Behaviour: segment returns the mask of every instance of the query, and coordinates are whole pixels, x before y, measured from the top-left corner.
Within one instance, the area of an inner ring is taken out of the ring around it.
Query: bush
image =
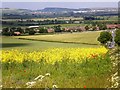
[[[11,33],[9,32],[2,32],[2,35],[9,36],[11,36]]]
[[[112,36],[109,32],[105,31],[103,32],[101,32],[99,38],[98,36],[98,41],[103,44],[105,44],[109,41],[112,41]]]
[[[58,26],[53,26],[53,27],[56,33],[57,32],[62,32],[61,27],[61,25],[56,25]]]
[[[39,33],[47,33],[47,29],[43,27],[41,28],[39,28]]]
[[[86,27],[85,25],[85,30],[89,30],[90,29],[88,25]]]
[[[5,27],[7,28],[3,28],[2,31],[2,35],[9,36],[13,35],[13,31],[11,31],[11,28]]]
[[[34,35],[35,33],[35,31],[34,30],[30,30],[29,33],[29,35]]]
[[[116,32],[115,41],[118,46],[120,46],[120,30],[117,30]]]

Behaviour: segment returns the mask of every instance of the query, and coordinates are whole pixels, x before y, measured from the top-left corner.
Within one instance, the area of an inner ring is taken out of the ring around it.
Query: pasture
[[[62,33],[64,34],[58,33],[60,34],[46,35],[35,35],[31,36],[33,35],[29,36],[19,36],[14,38],[16,38],[25,39],[42,41],[56,42],[67,43],[73,43],[84,44],[93,45],[91,44],[95,45],[99,45],[99,41],[98,43],[97,38],[98,37],[101,31],[97,31],[93,32],[89,31],[88,32],[74,33],[64,33],[66,34]]]
[[[65,28],[66,27],[71,27],[82,26],[86,26],[88,24],[51,24],[47,25],[39,25],[41,28],[41,26],[44,27],[52,27],[56,25],[60,25]],[[4,25],[1,27],[0,28],[4,27],[2,28],[9,27],[14,27],[10,25]],[[20,26],[18,25],[17,27],[27,28],[29,26]]]
[[[82,26],[86,26],[88,24],[58,24],[59,25],[60,25],[65,28],[66,27],[71,27]],[[40,25],[43,26],[48,27],[52,27],[56,25],[58,25],[56,24],[53,24],[49,25]]]
[[[68,48],[72,47],[71,48],[77,47],[81,48],[94,47],[99,47],[100,45],[98,41],[97,42],[97,37],[98,37],[100,32],[99,31],[97,32],[90,32],[74,33],[60,34],[44,35],[22,36],[11,36],[13,37],[5,36],[1,37],[0,39],[2,39],[2,43],[3,47],[2,48],[3,50],[12,49],[22,49],[31,51],[34,50],[44,50],[50,48],[65,48],[70,47]],[[20,38],[22,39],[19,39]],[[27,40],[28,39],[30,40]]]

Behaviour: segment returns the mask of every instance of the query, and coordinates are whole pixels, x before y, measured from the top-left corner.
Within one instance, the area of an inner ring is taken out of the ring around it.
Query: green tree
[[[47,33],[47,28],[43,27],[39,28],[39,33]]]
[[[109,32],[105,31],[104,31],[100,33],[100,35],[97,40],[102,44],[106,44],[108,41],[112,41],[112,36]]]
[[[94,26],[92,27],[93,31],[97,30],[97,28],[98,27]]]
[[[61,25],[56,25],[58,26],[53,26],[56,33],[57,32],[61,32],[62,30],[61,29]]]
[[[6,28],[3,28],[2,31],[2,35],[9,36],[10,36],[10,30],[7,26]]]
[[[23,33],[29,33],[30,29],[31,28],[25,28],[25,32]]]
[[[19,28],[16,28],[16,32],[17,31],[21,33],[24,33],[24,31],[21,27],[17,27]]]
[[[98,26],[100,30],[104,30],[107,29],[106,24],[98,24]]]
[[[29,33],[28,31],[29,35],[34,35],[35,33],[34,29],[29,29]]]
[[[115,41],[118,46],[120,46],[120,29],[116,30],[116,32]]]
[[[85,30],[89,30],[90,29],[88,25],[86,25],[85,28]]]

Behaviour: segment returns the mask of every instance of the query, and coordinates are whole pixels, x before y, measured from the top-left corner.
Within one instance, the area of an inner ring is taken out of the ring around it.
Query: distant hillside
[[[25,9],[18,9],[6,8],[0,8],[2,9],[2,13],[5,14],[16,14],[29,13],[31,12],[31,10]]]
[[[17,9],[5,8],[0,8],[0,10],[2,9],[2,13],[3,17],[1,17],[6,19],[10,18],[11,19],[24,18],[22,19],[27,18],[45,18],[50,17],[48,18],[63,17],[72,17],[70,16],[76,17],[85,16],[89,16],[93,15],[100,16],[98,15],[103,16],[118,15],[118,9],[116,8],[84,8],[76,9],[64,8],[48,7],[46,8],[45,8],[41,10],[37,10],[21,9]]]
[[[51,8],[47,7],[49,8],[45,8],[39,11],[46,12],[72,12],[77,10],[78,12],[78,9],[74,9],[64,8]]]
[[[113,11],[117,11],[117,8],[91,8],[93,9],[89,8],[83,8],[77,9],[63,8],[52,7],[48,7],[40,10],[36,10],[22,9],[18,9],[6,8],[0,8],[0,11],[2,9],[2,12],[6,14],[15,14],[13,13],[18,14],[28,13],[41,12],[49,12],[47,13],[52,12],[56,13],[61,12],[67,12],[65,13],[69,12],[80,11],[90,11],[94,10],[98,11],[96,10],[103,11],[107,12],[113,10]]]

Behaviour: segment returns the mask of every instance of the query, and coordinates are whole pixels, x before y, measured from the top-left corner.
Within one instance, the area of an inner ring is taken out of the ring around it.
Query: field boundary
[[[27,40],[38,41],[51,42],[64,43],[66,43],[76,44],[80,44],[93,45],[100,45],[98,44],[92,44],[88,43],[76,42],[67,42],[57,41],[45,40],[32,39],[24,38],[19,38],[17,39]]]

